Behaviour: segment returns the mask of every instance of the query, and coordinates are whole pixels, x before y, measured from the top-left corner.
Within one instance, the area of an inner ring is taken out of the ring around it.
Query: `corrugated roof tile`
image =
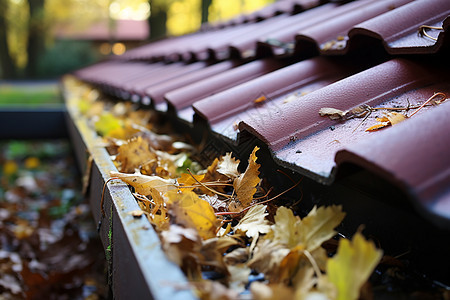
[[[438,91],[450,95],[450,78],[445,69],[449,62],[444,53],[448,50],[448,30],[450,22],[450,2],[446,0],[357,0],[345,4],[329,3],[313,8],[319,2],[311,0],[285,1],[276,3],[258,12],[236,18],[228,23],[210,24],[197,33],[161,40],[130,51],[124,55],[77,71],[75,75],[84,80],[95,84],[105,91],[126,99],[151,101],[156,108],[191,125],[189,130],[207,130],[239,151],[240,144],[250,136],[267,144],[275,162],[322,183],[332,183],[339,169],[349,163],[379,174],[402,189],[412,200],[418,211],[440,226],[450,228],[450,157],[445,153],[450,147],[449,135],[445,131],[449,126],[450,103],[444,103],[434,107],[426,106],[417,114],[396,125],[377,132],[365,132],[366,128],[376,123],[375,117],[387,112],[377,108],[400,107],[399,113],[412,114],[412,109]],[[318,114],[322,107],[330,107],[344,111],[359,108],[368,117],[333,120]],[[419,34],[420,25],[436,26],[442,29],[427,31],[428,36]],[[412,53],[429,55],[407,56]]]

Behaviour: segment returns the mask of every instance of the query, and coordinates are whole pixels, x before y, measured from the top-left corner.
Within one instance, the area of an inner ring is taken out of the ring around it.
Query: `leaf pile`
[[[4,299],[13,299],[70,298],[75,299],[85,297],[105,298],[107,294],[104,287],[106,283],[103,251],[91,218],[88,205],[83,203],[77,174],[68,143],[60,141],[44,142],[7,141],[0,143],[0,214],[0,293]]]
[[[290,208],[282,206],[277,207],[272,200],[281,196],[272,194],[270,189],[262,184],[260,173],[261,163],[258,159],[258,147],[254,148],[243,170],[241,162],[230,153],[217,158],[203,170],[191,157],[195,157],[195,149],[170,136],[153,133],[150,129],[153,125],[141,124],[140,130],[124,139],[118,139],[114,128],[103,136],[119,172],[111,171],[111,178],[120,179],[133,187],[135,197],[143,213],[132,212],[134,216],[145,215],[159,234],[167,256],[181,267],[201,299],[237,299],[251,293],[252,299],[358,299],[362,288],[382,258],[382,251],[376,248],[373,242],[366,240],[360,231],[351,240],[339,239],[337,247],[330,251],[322,246],[336,237],[335,228],[341,223],[345,216],[341,206],[314,207],[307,216],[300,218]],[[126,114],[116,116],[118,124],[126,124]],[[96,117],[87,111],[85,115],[91,122],[95,122]],[[88,99],[92,111],[95,104]],[[114,111],[116,104],[109,107]]]

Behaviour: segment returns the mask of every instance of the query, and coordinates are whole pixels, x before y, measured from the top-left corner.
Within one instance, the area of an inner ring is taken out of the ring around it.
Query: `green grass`
[[[33,107],[51,104],[59,104],[63,103],[57,83],[37,83],[31,82],[29,83],[14,83],[0,84],[0,106],[33,106]]]

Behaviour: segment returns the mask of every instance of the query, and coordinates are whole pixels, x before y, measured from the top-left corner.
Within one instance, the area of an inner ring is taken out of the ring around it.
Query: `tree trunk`
[[[166,6],[163,2],[153,0],[149,0],[150,7],[151,11],[151,14],[148,20],[150,29],[150,40],[154,40],[162,38],[166,36],[167,32],[166,23],[167,19],[167,15]]]
[[[44,11],[44,0],[28,0],[30,12],[30,16],[28,30],[29,30],[28,35],[27,51],[28,59],[26,70],[26,76],[29,77],[34,78],[38,76],[38,65],[40,56],[44,52],[45,48],[45,34]]]
[[[201,23],[207,23],[208,21],[209,12],[209,8],[212,3],[212,0],[202,0],[201,13]]]
[[[16,76],[15,67],[13,62],[9,53],[9,49],[7,41],[6,17],[8,9],[7,0],[0,0],[0,59],[0,78],[13,78]]]

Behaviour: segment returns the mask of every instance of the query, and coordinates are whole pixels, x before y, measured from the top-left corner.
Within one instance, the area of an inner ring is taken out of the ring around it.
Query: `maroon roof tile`
[[[354,27],[349,34],[350,36],[365,35],[381,40],[385,48],[388,52],[393,54],[418,53],[433,53],[438,51],[444,42],[444,30],[445,28],[448,32],[448,27],[450,23],[450,1],[444,0],[418,0],[369,20]],[[443,30],[432,30],[427,32],[432,38],[430,38],[419,32],[422,25],[441,27]],[[437,39],[436,42],[433,38]]]
[[[355,72],[364,68],[361,64],[355,61],[351,64],[345,61],[327,59],[318,57],[296,63],[246,82],[195,102],[193,107],[197,115],[208,123],[212,130],[232,140],[237,140],[237,126],[242,119],[249,118],[253,119],[258,118],[261,111],[272,113],[280,109],[286,103],[301,96],[326,86]]]
[[[191,105],[197,101],[219,92],[230,88],[239,84],[258,77],[287,65],[281,61],[270,59],[265,59],[263,60],[256,60],[209,78],[175,90],[168,92],[165,97],[172,111],[180,111],[183,109],[188,109],[190,113],[186,115],[183,114],[182,117],[191,122],[192,120],[192,110]]]
[[[260,12],[237,18],[229,22],[203,28],[203,31],[175,38],[166,39],[129,51],[125,55],[76,71],[75,75],[84,80],[96,84],[105,91],[125,98],[151,100],[156,108],[192,125],[190,130],[206,130],[237,149],[251,137],[258,139],[267,145],[276,163],[322,183],[333,184],[339,170],[348,164],[354,164],[380,175],[409,195],[417,210],[439,225],[450,228],[450,161],[445,152],[449,147],[450,141],[445,129],[449,127],[449,103],[444,103],[434,107],[425,106],[421,111],[400,124],[374,132],[365,132],[366,128],[376,123],[375,117],[384,115],[381,107],[410,107],[422,103],[437,91],[450,95],[450,78],[445,69],[448,65],[448,60],[443,53],[448,50],[448,30],[450,22],[450,1],[443,0],[360,0],[342,4],[330,3],[296,14],[292,7],[300,2],[315,5],[313,1],[300,1],[280,1]],[[334,120],[318,115],[322,107],[331,107],[345,111],[357,107],[366,111],[367,118],[352,118],[345,120]],[[443,28],[427,31],[428,36],[418,35],[421,24]],[[378,51],[366,56],[367,50],[379,44]],[[408,58],[393,55],[418,53]],[[400,112],[411,116],[412,110]],[[315,54],[320,56],[300,61]],[[254,59],[249,62],[241,58]],[[205,121],[210,127],[205,129]]]
[[[337,153],[336,158],[337,164],[352,163],[366,168],[387,178],[401,187],[410,195],[418,209],[417,210],[438,222],[449,224],[450,216],[450,156],[447,151],[450,147],[450,135],[440,129],[450,128],[450,103],[444,103],[437,107],[431,108],[427,111],[421,112],[412,118],[387,130],[380,132],[354,144],[349,145]],[[446,88],[450,87],[448,83]]]
[[[306,42],[308,44],[312,43],[323,53],[330,54],[333,49],[341,50],[345,48],[346,43],[349,31],[356,25],[392,10],[399,9],[397,8],[414,0],[379,0],[377,1],[372,1],[362,2],[358,1],[350,3],[343,7],[348,9],[344,13],[336,15],[324,21],[304,29],[298,32],[296,38],[296,51],[299,52]],[[354,6],[353,10],[347,8]]]

